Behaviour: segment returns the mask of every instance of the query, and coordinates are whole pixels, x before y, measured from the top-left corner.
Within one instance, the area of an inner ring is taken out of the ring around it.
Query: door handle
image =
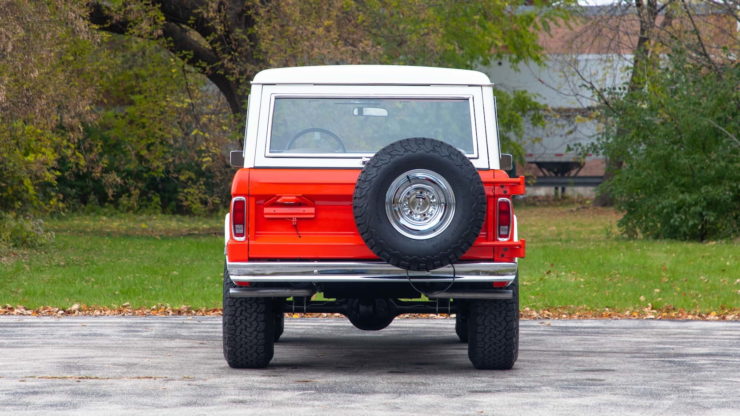
[[[270,219],[300,219],[298,218],[309,219],[315,217],[315,204],[310,200],[300,195],[278,195],[267,201],[264,206],[264,217]]]

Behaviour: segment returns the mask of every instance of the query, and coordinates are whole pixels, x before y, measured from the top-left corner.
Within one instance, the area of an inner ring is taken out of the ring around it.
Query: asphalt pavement
[[[511,371],[481,371],[473,369],[467,358],[467,348],[454,335],[454,319],[397,320],[382,332],[360,332],[343,319],[286,319],[286,329],[268,370],[231,370],[222,358],[220,317],[78,317],[50,318],[0,316],[0,415],[138,415],[203,415],[226,414],[255,415],[590,415],[740,415],[740,322],[598,321],[522,321],[519,360]]]

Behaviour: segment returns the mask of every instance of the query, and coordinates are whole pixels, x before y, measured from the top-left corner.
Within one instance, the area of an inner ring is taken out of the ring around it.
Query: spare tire
[[[455,262],[469,249],[481,231],[486,211],[485,193],[479,174],[468,158],[454,147],[441,141],[427,138],[408,138],[393,143],[380,150],[366,164],[357,181],[353,199],[353,212],[358,231],[369,248],[382,259],[395,266],[409,270],[432,270]]]

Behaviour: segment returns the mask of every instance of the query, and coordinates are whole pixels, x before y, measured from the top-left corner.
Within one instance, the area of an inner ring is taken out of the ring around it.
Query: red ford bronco
[[[511,196],[524,193],[524,178],[510,178],[504,170],[511,165],[511,156],[500,154],[492,84],[485,74],[468,70],[391,66],[327,66],[272,69],[259,72],[252,82],[243,151],[232,152],[232,163],[240,168],[233,180],[230,212],[225,219],[226,260],[223,293],[223,348],[227,363],[234,368],[266,367],[273,357],[274,345],[283,332],[285,311],[342,313],[360,330],[379,330],[388,326],[399,313],[455,313],[458,339],[468,343],[468,355],[474,367],[482,369],[510,369],[518,356],[518,258],[525,256],[525,241],[518,238]]]

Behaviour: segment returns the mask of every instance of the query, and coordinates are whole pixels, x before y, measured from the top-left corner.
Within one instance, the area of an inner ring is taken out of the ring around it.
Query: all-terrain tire
[[[353,198],[353,210],[356,225],[361,236],[369,248],[382,259],[398,267],[409,270],[432,270],[453,263],[469,249],[481,231],[486,209],[485,193],[479,174],[469,159],[456,148],[442,141],[426,138],[409,138],[394,142],[380,150],[368,161],[358,179]],[[402,175],[416,169],[430,171],[446,179],[454,195],[454,213],[448,225],[438,234],[425,239],[410,238],[394,228],[386,211],[386,194],[394,181]]]
[[[284,327],[285,317],[282,308],[280,308],[279,311],[274,312],[275,319],[274,340],[277,343],[284,331]]]
[[[475,368],[480,369],[486,369],[507,370],[512,368],[518,357],[519,323],[518,278],[506,289],[513,290],[513,298],[509,300],[476,300],[470,302],[468,318],[468,352],[469,358]]]
[[[467,305],[460,305],[458,310],[456,314],[455,326],[455,330],[460,342],[467,343],[468,341],[468,316]]]
[[[268,298],[238,298],[229,296],[229,289],[235,287],[225,268],[223,286],[223,348],[224,356],[229,366],[233,368],[265,368],[274,356],[275,326],[276,321],[272,299]]]

